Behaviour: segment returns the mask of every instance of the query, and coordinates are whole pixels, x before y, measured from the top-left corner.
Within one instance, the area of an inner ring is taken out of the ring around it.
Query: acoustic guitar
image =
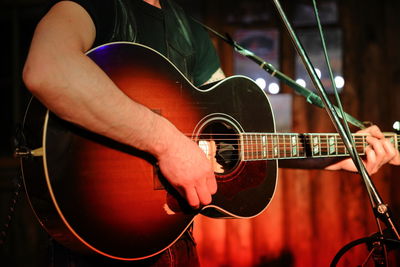
[[[158,169],[154,156],[83,129],[59,118],[32,97],[24,119],[23,129],[29,156],[21,159],[25,187],[32,207],[41,224],[57,241],[74,250],[82,252],[94,252],[118,260],[138,260],[156,255],[171,246],[185,231],[197,215],[201,214],[215,218],[252,218],[265,210],[273,197],[277,181],[277,159],[298,159],[314,157],[336,157],[348,155],[337,134],[313,134],[275,133],[274,118],[267,96],[251,79],[243,76],[229,77],[206,88],[195,88],[169,60],[149,47],[135,43],[118,42],[106,44],[86,53],[113,81],[127,96],[168,119],[181,131],[189,136],[207,153],[214,146],[215,150],[211,159],[220,167],[216,173],[218,189],[210,204],[194,211],[166,181]],[[358,152],[365,153],[366,135],[355,134]],[[388,137],[398,149],[398,135],[389,133]]]

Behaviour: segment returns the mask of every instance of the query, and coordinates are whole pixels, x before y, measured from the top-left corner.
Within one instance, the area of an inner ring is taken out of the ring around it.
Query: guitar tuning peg
[[[395,121],[393,124],[393,129],[398,133],[400,133],[400,121]]]

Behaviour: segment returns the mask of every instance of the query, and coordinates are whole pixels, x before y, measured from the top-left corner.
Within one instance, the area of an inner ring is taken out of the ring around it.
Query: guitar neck
[[[247,161],[277,159],[291,159],[312,158],[349,156],[349,154],[341,138],[338,134],[329,133],[325,134],[307,133],[303,134],[291,133],[245,133],[240,135],[241,141],[241,146],[242,160]],[[366,140],[368,134],[353,134],[353,136],[358,154],[364,155],[368,143]],[[399,150],[399,135],[395,133],[385,133],[385,137]]]

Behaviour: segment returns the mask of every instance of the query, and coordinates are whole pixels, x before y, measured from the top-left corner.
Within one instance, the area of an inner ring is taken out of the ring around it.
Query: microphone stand
[[[389,229],[396,240],[400,240],[399,230],[397,228],[392,219],[391,211],[388,206],[388,205],[383,202],[368,173],[355,147],[350,133],[344,129],[344,127],[341,123],[335,109],[328,98],[323,86],[315,71],[313,66],[305,51],[290,24],[278,0],[273,0],[274,3],[298,53],[302,59],[305,66],[324,104],[324,106],[349,153],[363,180],[367,190],[370,200],[374,215],[375,215],[381,238],[384,239],[382,230],[379,223],[379,219],[383,221],[388,229]]]
[[[319,96],[308,89],[295,82],[295,81],[274,67],[272,64],[265,61],[260,57],[256,55],[251,51],[248,50],[241,46],[235,41],[227,34],[226,36],[222,35],[213,29],[193,18],[191,18],[203,27],[214,34],[221,39],[233,47],[235,51],[248,58],[254,62],[267,72],[273,77],[275,77],[289,86],[306,99],[307,102],[316,106],[320,108],[324,108],[324,104]],[[359,128],[362,129],[366,128],[364,124],[352,116],[346,113],[344,113],[345,120],[350,123]],[[339,108],[336,106],[333,107],[338,113]],[[340,118],[343,119],[342,114],[339,114]]]

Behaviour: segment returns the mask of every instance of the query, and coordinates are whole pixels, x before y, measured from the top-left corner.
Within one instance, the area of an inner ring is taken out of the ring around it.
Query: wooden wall
[[[371,209],[366,190],[359,176],[351,173],[316,170],[297,170],[281,169],[277,190],[273,202],[263,214],[253,219],[219,221],[202,217],[198,221],[195,227],[202,261],[207,266],[328,266],[339,249],[352,240],[367,236],[378,231]],[[341,95],[345,110],[362,121],[370,121],[378,125],[385,131],[392,131],[391,126],[399,118],[400,109],[398,105],[400,98],[400,51],[400,21],[399,17],[400,5],[399,1],[365,1],[349,0],[339,1],[340,21],[343,31],[343,68],[346,84]],[[328,117],[323,110],[308,105],[301,96],[294,95],[293,110],[293,132],[332,132],[333,128]],[[399,167],[386,166],[373,176],[373,180],[384,201],[394,210],[394,218],[399,219],[400,205],[399,191],[400,187]],[[293,75],[293,49],[285,33],[282,37],[282,68],[288,75]],[[360,246],[350,252],[340,266],[355,266],[363,262],[367,250]],[[398,266],[400,250],[390,253],[392,257],[391,266]],[[226,48],[222,44],[221,53],[230,56]],[[218,17],[209,20],[218,26]],[[233,69],[224,59],[228,72]],[[220,11],[213,10],[214,15]],[[292,91],[285,88],[285,92]]]

